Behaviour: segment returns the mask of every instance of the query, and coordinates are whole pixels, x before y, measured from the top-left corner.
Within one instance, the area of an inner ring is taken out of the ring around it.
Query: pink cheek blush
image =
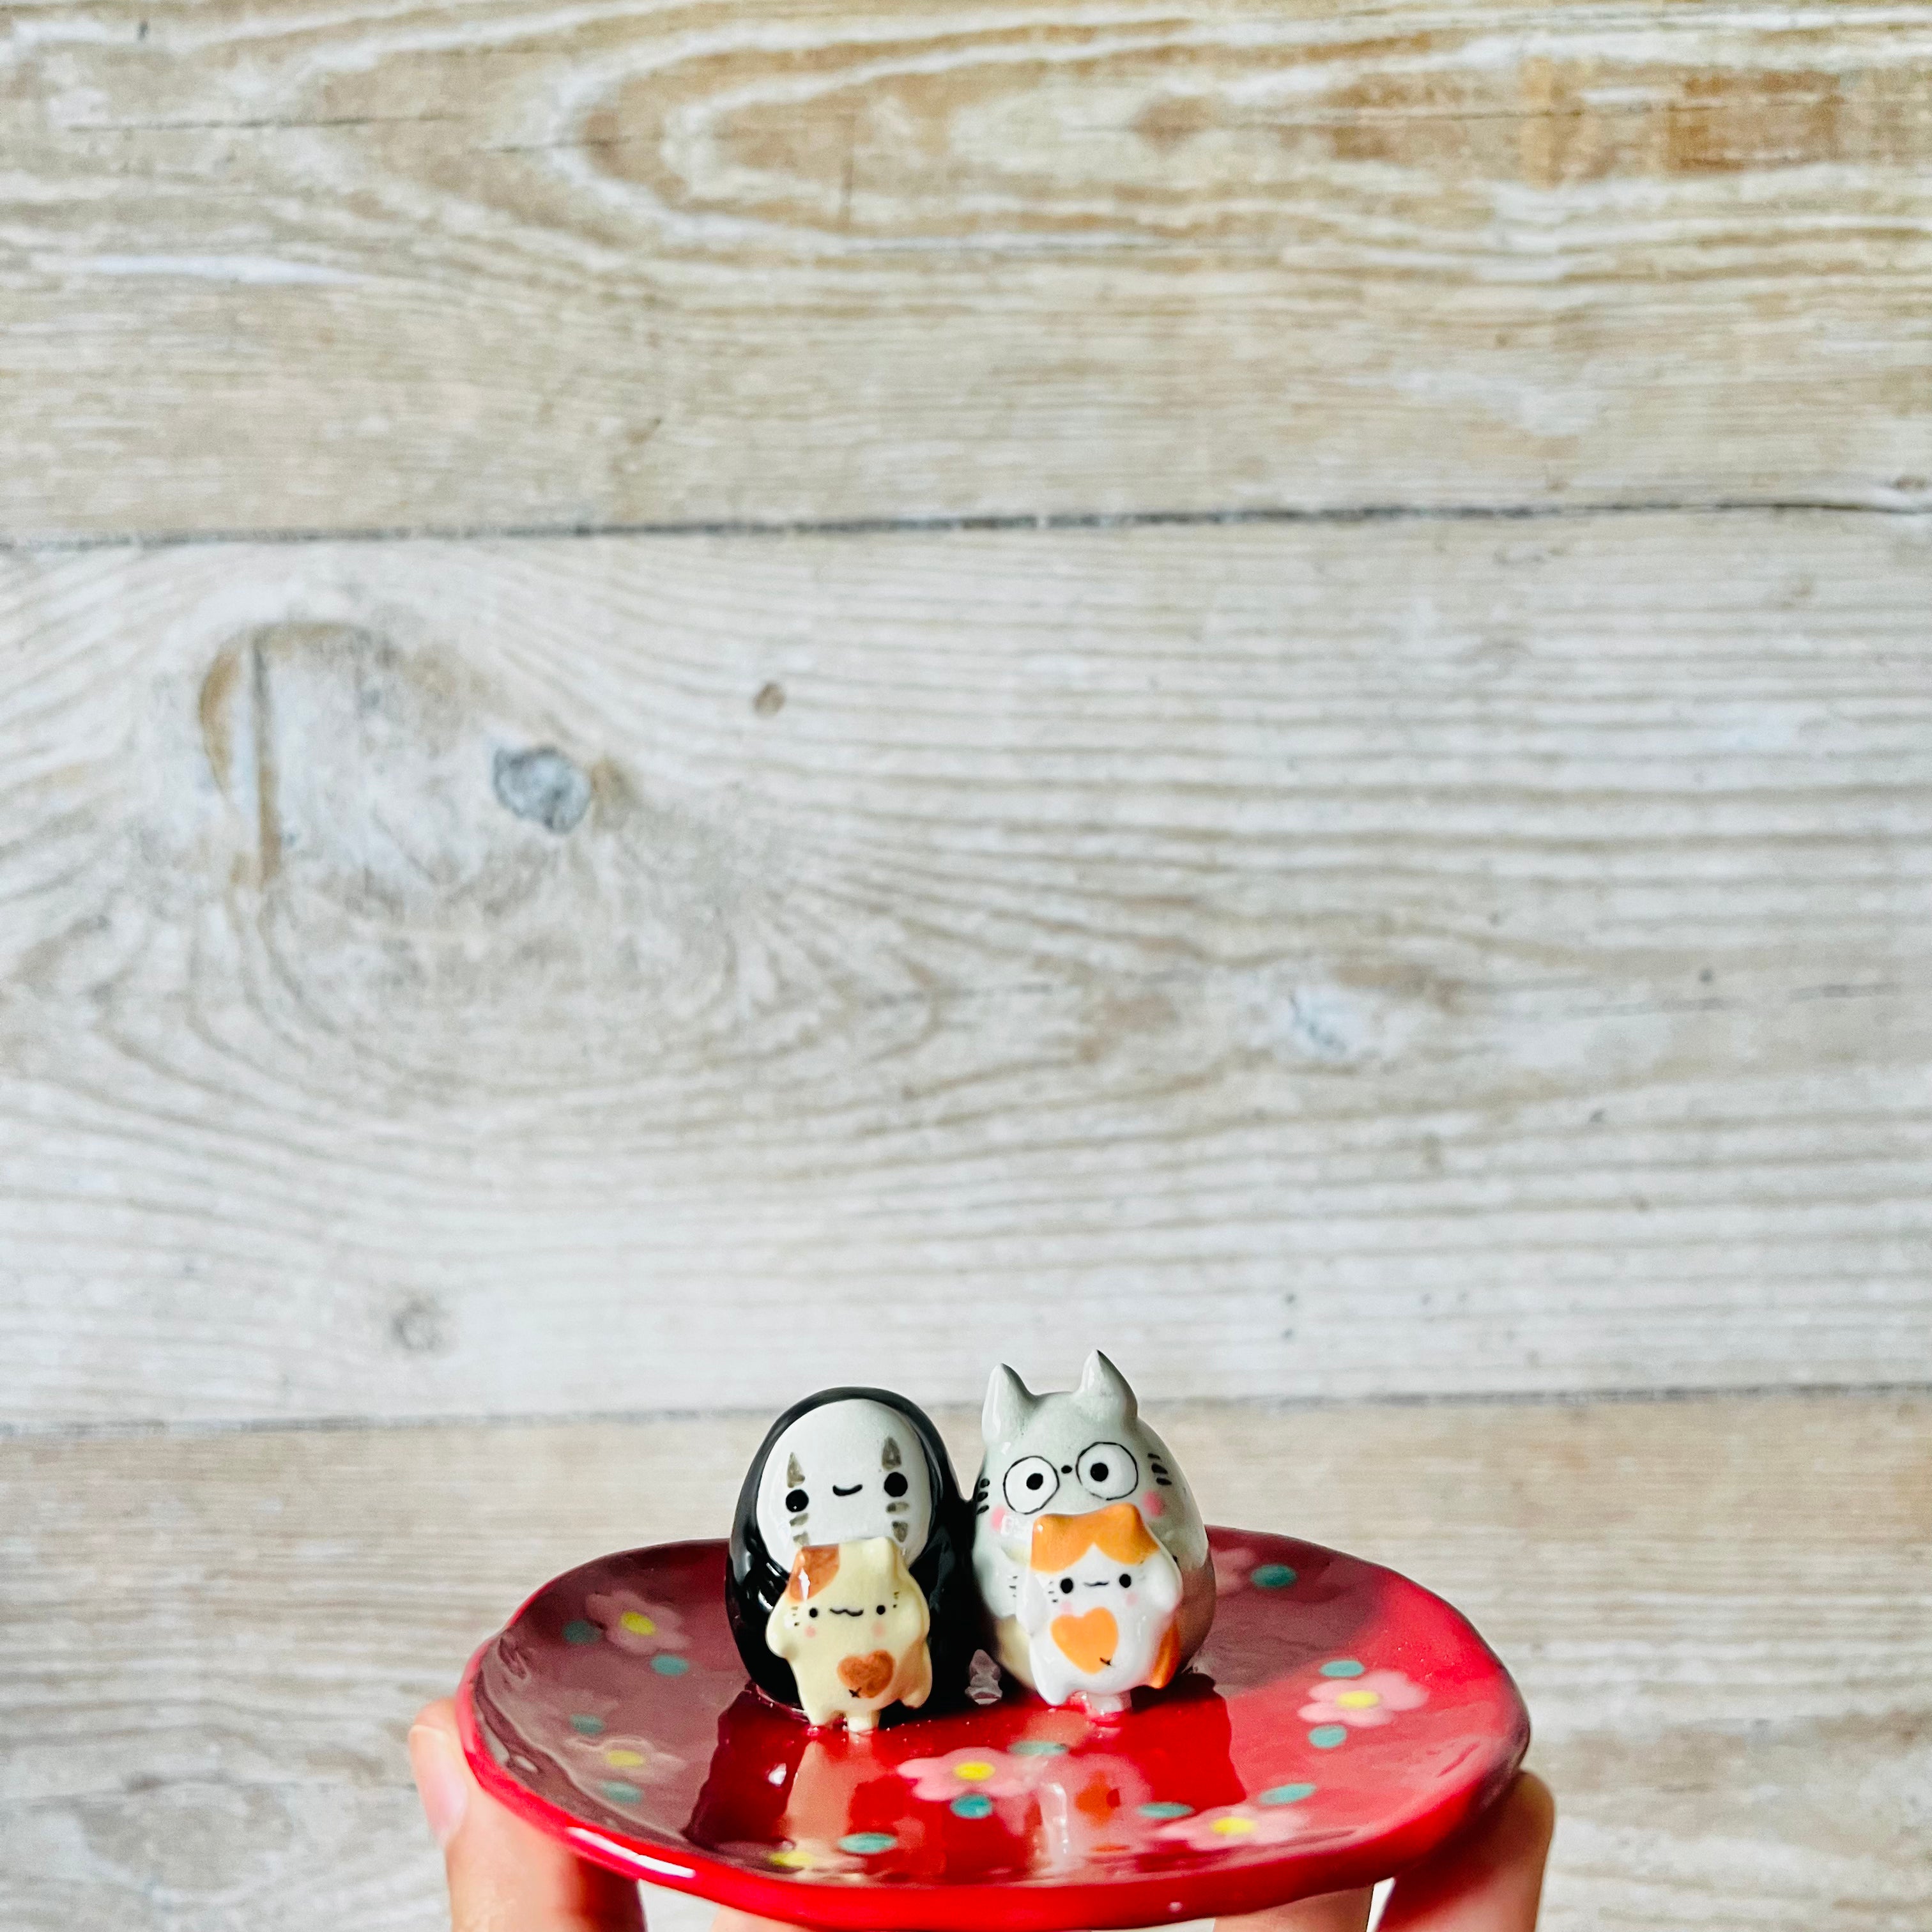
[[[1003,1506],[995,1506],[989,1514],[988,1528],[995,1536],[1004,1536],[1010,1528],[1010,1519],[1009,1513]]]
[[[1144,1493],[1139,1501],[1144,1515],[1153,1519],[1158,1519],[1165,1514],[1165,1502],[1156,1490],[1151,1490]]]

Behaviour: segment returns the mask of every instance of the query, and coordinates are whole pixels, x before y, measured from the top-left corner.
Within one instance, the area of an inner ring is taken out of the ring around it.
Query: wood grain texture
[[[1402,1566],[1472,1614],[1520,1679],[1538,1727],[1532,1760],[1558,1788],[1562,1807],[1546,1932],[1749,1927],[1754,1932],[1919,1932],[1932,1908],[1924,1844],[1932,1777],[1932,1402],[1834,1398],[1263,1412],[1196,1408],[1159,1417],[1214,1519],[1288,1528]],[[760,1430],[752,1418],[724,1420],[0,1444],[0,1918],[17,1932],[112,1926],[140,1932],[272,1932],[329,1924],[374,1932],[440,1924],[436,1869],[406,1783],[402,1734],[417,1703],[450,1684],[466,1654],[542,1577],[610,1546],[718,1531]],[[976,1454],[970,1421],[951,1417],[947,1432],[969,1468]],[[660,1928],[702,1924],[688,1906]]]
[[[0,234],[0,530],[16,538],[173,530],[608,526],[653,521],[1411,504],[1826,500],[1892,506],[1932,501],[1932,10],[1921,0],[1856,9],[1594,0],[1150,8],[1132,0],[644,4],[526,0],[372,8],[338,0],[58,1],[18,10],[0,56],[0,135],[10,183]]]
[[[782,1403],[800,1385],[863,1377],[969,1401],[1000,1352],[1051,1382],[1103,1336],[1131,1372],[1178,1396],[1922,1382],[1932,1360],[1932,1040],[1923,993],[1932,928],[1932,526],[1921,518],[1750,515],[796,540],[233,547],[15,560],[0,571],[4,1241],[0,1383],[8,1420],[585,1412]]]

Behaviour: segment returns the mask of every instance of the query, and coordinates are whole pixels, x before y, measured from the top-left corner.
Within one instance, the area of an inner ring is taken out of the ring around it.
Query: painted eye
[[[904,1496],[909,1488],[908,1479],[902,1472],[896,1471],[886,1474],[882,1486],[887,1497],[896,1498]]]
[[[1071,1576],[1062,1578],[1060,1582],[1059,1588],[1063,1594],[1071,1594],[1075,1588],[1075,1583]]]
[[[886,1607],[883,1603],[876,1606],[875,1614],[881,1617],[884,1616],[886,1612]]]
[[[811,1618],[816,1619],[819,1615],[818,1607],[814,1606],[808,1610],[808,1615]]]
[[[1133,1579],[1130,1573],[1122,1573],[1118,1579],[1120,1586],[1124,1589],[1132,1588]]]
[[[1059,1476],[1051,1462],[1035,1454],[1024,1457],[1015,1462],[1005,1474],[1003,1487],[1008,1507],[1024,1515],[1035,1514],[1052,1501],[1059,1486]]]
[[[784,1500],[788,1514],[796,1514],[806,1509],[809,1502],[807,1492],[802,1488],[794,1488],[788,1493]]]
[[[1083,1450],[1076,1466],[1081,1482],[1090,1494],[1108,1501],[1130,1495],[1138,1484],[1138,1470],[1136,1460],[1130,1452],[1118,1443],[1098,1442]]]

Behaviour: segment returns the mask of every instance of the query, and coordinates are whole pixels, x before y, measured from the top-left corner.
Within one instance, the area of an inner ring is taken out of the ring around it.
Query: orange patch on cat
[[[786,1594],[801,1600],[814,1594],[822,1593],[836,1575],[839,1565],[839,1552],[837,1546],[810,1546],[800,1551],[794,1561]]]
[[[1096,1608],[1079,1616],[1063,1616],[1054,1619],[1049,1628],[1054,1644],[1082,1672],[1095,1676],[1113,1658],[1118,1641],[1118,1630],[1114,1615],[1105,1608]]]

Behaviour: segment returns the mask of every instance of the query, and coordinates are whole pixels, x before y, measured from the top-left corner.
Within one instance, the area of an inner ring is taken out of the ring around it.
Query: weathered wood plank
[[[4,1240],[0,1386],[10,1420],[597,1412],[778,1402],[796,1380],[868,1376],[964,1401],[1003,1345],[1050,1379],[1101,1334],[1177,1396],[1920,1382],[1932,1359],[1932,1021],[1922,994],[1932,931],[1932,524],[1916,518],[1752,516],[774,541],[248,547],[16,559],[0,570]]]
[[[1520,1678],[1538,1725],[1533,1756],[1564,1805],[1550,1893],[1549,1931],[1702,1926],[1790,1932],[1918,1932],[1932,1904],[1923,1848],[1924,1770],[1932,1740],[1932,1403],[1845,1398],[1259,1412],[1197,1408],[1160,1418],[1216,1518],[1287,1527],[1401,1565],[1468,1610]],[[20,1932],[98,1925],[200,1932],[437,1924],[436,1868],[406,1781],[401,1736],[416,1702],[448,1684],[470,1648],[543,1576],[608,1546],[717,1530],[760,1427],[749,1418],[719,1421],[0,1444],[0,1918]],[[970,1466],[970,1422],[952,1417],[948,1432]]]
[[[1534,0],[1534,4],[1225,4],[1173,10],[1106,0],[782,4],[361,5],[280,0],[57,3],[19,12],[0,58],[0,143],[8,159],[0,383],[0,530],[9,534],[600,524],[655,520],[1408,504],[1798,500],[1924,504],[1932,486],[1932,9]]]

